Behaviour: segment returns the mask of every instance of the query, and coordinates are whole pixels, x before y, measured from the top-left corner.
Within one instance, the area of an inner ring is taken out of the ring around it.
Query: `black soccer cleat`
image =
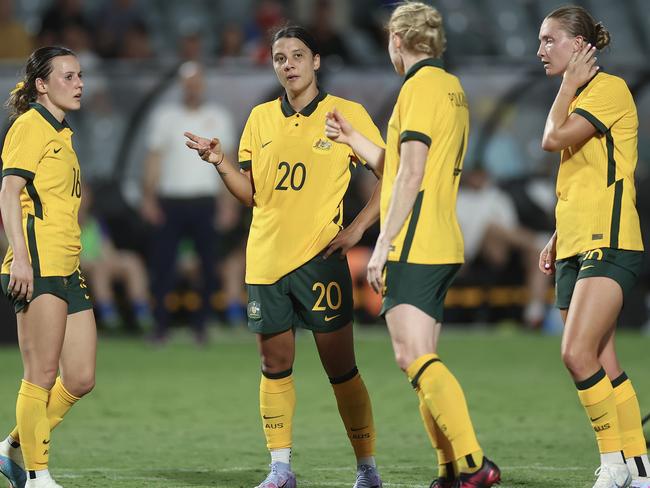
[[[453,478],[444,478],[440,477],[432,481],[432,482],[429,488],[454,488],[455,479]]]

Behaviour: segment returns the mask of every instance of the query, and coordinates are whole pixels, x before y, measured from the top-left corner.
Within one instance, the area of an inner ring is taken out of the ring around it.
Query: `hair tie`
[[[24,81],[21,81],[16,84],[14,89],[9,93],[12,95],[14,95],[21,90],[22,90],[25,84]]]

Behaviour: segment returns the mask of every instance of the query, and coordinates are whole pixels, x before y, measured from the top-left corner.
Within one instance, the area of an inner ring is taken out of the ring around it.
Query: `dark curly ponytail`
[[[10,118],[13,120],[25,112],[29,109],[29,104],[37,100],[36,79],[41,79],[46,80],[52,72],[52,59],[61,56],[76,56],[72,50],[63,47],[51,46],[39,48],[32,53],[28,59],[25,68],[25,75],[23,80],[17,84],[15,89],[11,93],[5,104],[10,112]]]

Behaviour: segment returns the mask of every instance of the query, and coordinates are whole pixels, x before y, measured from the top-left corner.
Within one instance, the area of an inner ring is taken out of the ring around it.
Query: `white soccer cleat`
[[[382,488],[382,481],[376,467],[369,465],[360,465],[357,469],[357,478],[353,488]]]
[[[26,481],[26,475],[21,451],[19,447],[14,449],[6,439],[0,442],[0,474],[4,475],[9,480],[10,488],[24,488]]]
[[[597,478],[596,482],[592,488],[630,488],[632,481],[632,476],[626,464],[603,464],[596,470],[595,474]]]
[[[650,488],[650,478],[646,477],[635,477],[637,478],[633,478],[632,483],[629,488]]]
[[[25,488],[64,488],[54,481],[50,475],[32,479],[28,479]]]

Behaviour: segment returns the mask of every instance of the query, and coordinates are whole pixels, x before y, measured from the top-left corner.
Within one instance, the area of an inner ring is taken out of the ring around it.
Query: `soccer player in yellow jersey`
[[[356,366],[353,343],[351,278],[347,263],[340,254],[324,257],[336,248],[347,249],[377,217],[372,204],[359,214],[351,226],[342,232],[342,201],[350,180],[350,169],[359,159],[350,148],[327,139],[324,132],[325,114],[336,106],[360,127],[364,134],[379,145],[384,145],[379,132],[362,106],[319,90],[315,73],[321,64],[318,50],[312,37],[304,28],[293,26],[278,31],[272,41],[272,61],[277,76],[286,93],[281,98],[257,106],[252,110],[241,137],[238,169],[223,153],[218,139],[206,139],[186,132],[188,147],[196,150],[204,160],[214,164],[228,189],[243,203],[253,207],[253,217],[247,245],[246,281],[248,292],[248,326],[256,335],[262,363],[260,390],[260,409],[263,429],[271,456],[271,471],[258,488],[293,488],[297,483],[290,464],[295,393],[292,373],[295,351],[295,327],[301,327],[313,331],[321,361],[332,385],[341,416],[357,459],[357,477],[354,488],[380,488],[381,482],[374,460],[375,432],[370,399]],[[372,169],[379,175],[382,166],[376,165]]]
[[[546,151],[561,152],[557,184],[556,232],[540,255],[540,269],[547,274],[556,273],[556,302],[565,323],[561,356],[575,382],[580,400],[594,429],[601,457],[595,488],[650,487],[650,472],[638,401],[634,388],[619,364],[614,347],[614,335],[617,319],[627,292],[633,287],[642,263],[643,248],[637,212],[634,175],[637,159],[637,138],[638,120],[634,101],[624,79],[601,71],[596,61],[596,52],[610,43],[610,33],[582,7],[570,6],[556,9],[544,19],[539,32],[540,46],[537,54],[543,63],[547,76],[562,76],[562,82],[545,124],[542,146]]]
[[[364,137],[336,110],[327,119],[327,135],[335,141],[348,143],[366,162],[385,161],[381,194],[381,231],[368,267],[368,280],[375,290],[383,293],[383,308],[398,365],[405,371],[420,400],[420,410],[425,427],[438,456],[439,477],[431,483],[432,488],[452,488],[488,487],[500,481],[499,468],[485,457],[475,435],[463,392],[458,382],[436,353],[443,314],[444,297],[463,260],[463,242],[455,211],[457,193],[469,129],[469,115],[465,94],[458,79],[444,70],[441,58],[446,44],[441,15],[433,8],[420,2],[409,2],[396,7],[389,21],[389,54],[396,71],[405,78],[389,123],[385,151]]]
[[[2,142],[2,184],[0,192],[0,209],[10,245],[3,262],[0,276],[3,291],[13,303],[17,316],[19,342],[24,368],[24,374],[16,405],[17,426],[0,445],[0,472],[6,476],[14,488],[60,488],[47,471],[51,431],[80,397],[92,390],[95,381],[96,327],[90,297],[79,268],[80,230],[77,217],[81,199],[80,167],[72,144],[72,131],[64,119],[66,112],[79,109],[83,86],[78,59],[72,51],[59,47],[43,47],[33,52],[26,64],[24,80],[17,85],[7,103],[12,113],[12,123]]]

